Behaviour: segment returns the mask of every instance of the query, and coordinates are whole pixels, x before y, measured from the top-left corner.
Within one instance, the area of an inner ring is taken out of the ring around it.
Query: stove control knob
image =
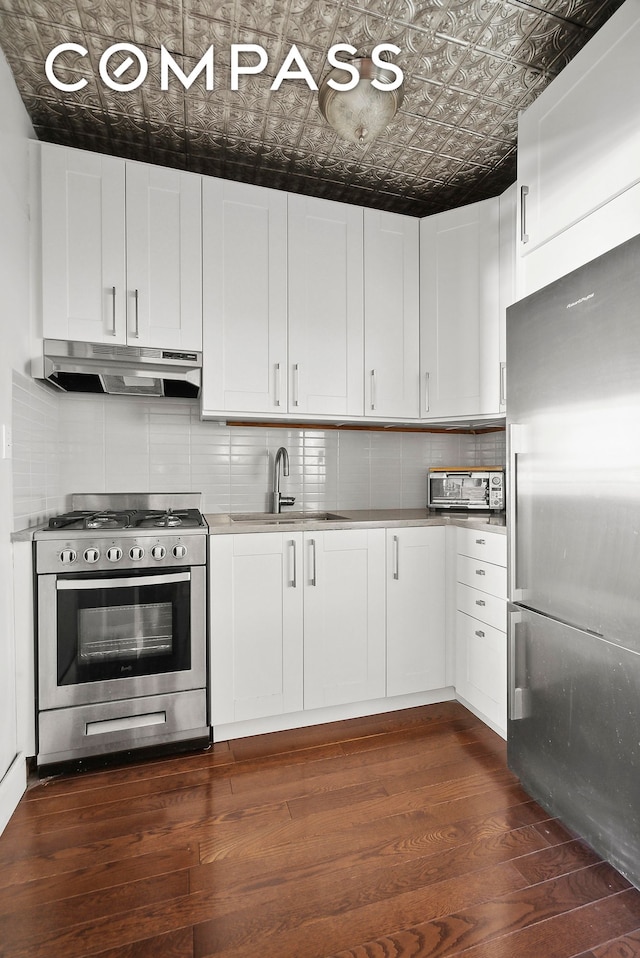
[[[160,560],[164,559],[166,554],[166,550],[164,546],[160,545],[155,545],[157,546],[153,546],[151,552],[153,559]]]
[[[107,551],[106,555],[108,560],[112,562],[116,562],[120,560],[123,554],[121,548],[117,547],[110,547]]]
[[[64,564],[70,564],[76,561],[77,557],[77,552],[73,549],[64,549],[60,554],[60,561]]]
[[[175,558],[181,559],[185,557],[187,553],[187,548],[183,545],[176,545],[173,549],[173,554]]]
[[[85,561],[89,563],[93,563],[97,562],[100,556],[99,550],[95,548],[89,548],[84,551],[84,557]]]
[[[139,546],[134,546],[129,550],[129,555],[132,560],[137,561],[142,559],[144,555],[144,549]]]

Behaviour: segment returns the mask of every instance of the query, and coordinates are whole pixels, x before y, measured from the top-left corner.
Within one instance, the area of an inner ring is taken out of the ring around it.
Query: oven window
[[[97,576],[90,589],[68,587],[57,592],[58,646],[57,652],[58,686],[190,669],[191,665],[190,618],[190,581],[166,582],[159,575],[157,583],[140,585],[130,584],[136,580],[126,577],[127,585],[119,585],[117,579],[109,575],[102,586]]]

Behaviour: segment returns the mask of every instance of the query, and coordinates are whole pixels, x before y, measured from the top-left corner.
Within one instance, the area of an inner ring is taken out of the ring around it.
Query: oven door
[[[428,507],[435,509],[474,510],[489,510],[489,477],[487,473],[469,472],[456,472],[454,473],[431,473],[428,480],[429,484]]]
[[[105,573],[39,576],[38,642],[39,708],[45,709],[128,698],[205,687],[205,567],[193,567],[164,573]]]

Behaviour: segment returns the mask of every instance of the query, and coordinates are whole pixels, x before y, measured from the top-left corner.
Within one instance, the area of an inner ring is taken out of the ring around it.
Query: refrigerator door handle
[[[508,434],[508,488],[506,518],[507,532],[508,599],[513,602],[522,601],[524,597],[524,590],[518,586],[517,551],[517,502],[518,480],[518,456],[523,450],[523,440],[524,426],[517,424],[510,424]]]
[[[517,636],[518,626],[522,624],[522,612],[518,609],[509,609],[507,621],[508,656],[508,716],[511,721],[517,721],[529,717],[531,713],[531,706],[530,691],[527,687],[518,685],[518,673],[523,670],[518,668],[518,647]]]

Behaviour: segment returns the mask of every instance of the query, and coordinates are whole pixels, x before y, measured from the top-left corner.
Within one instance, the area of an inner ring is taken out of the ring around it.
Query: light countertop
[[[312,531],[360,528],[433,526],[452,525],[482,531],[491,531],[500,534],[506,534],[505,514],[499,513],[494,515],[457,513],[451,514],[436,512],[425,509],[394,509],[348,510],[341,509],[319,514],[330,518],[313,518],[313,513],[298,513],[284,510],[278,518],[269,514],[244,514],[242,519],[234,518],[235,514],[220,513],[204,514],[211,534],[248,533],[271,531]]]

